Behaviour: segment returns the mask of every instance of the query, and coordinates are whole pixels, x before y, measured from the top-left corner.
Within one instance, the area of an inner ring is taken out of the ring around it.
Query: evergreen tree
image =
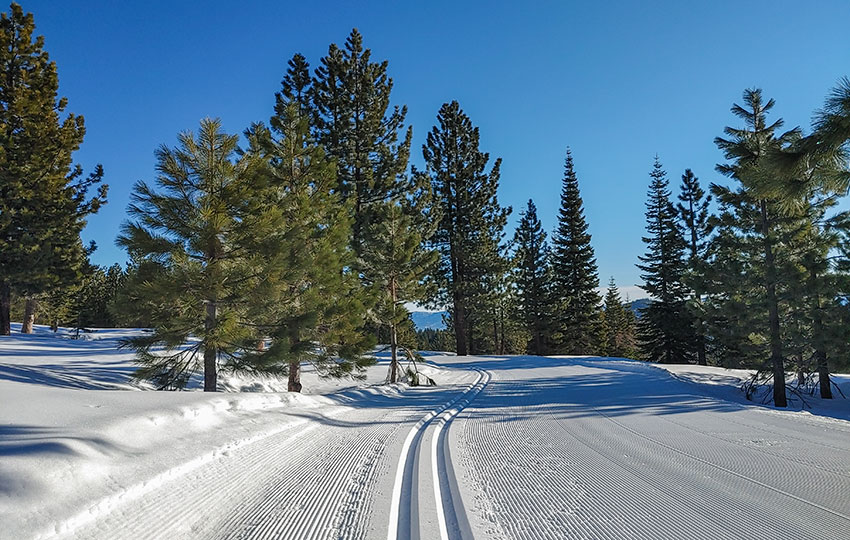
[[[298,392],[302,389],[301,366],[303,362],[312,363],[320,375],[362,377],[363,369],[373,361],[361,354],[374,344],[363,332],[366,309],[363,302],[359,277],[352,269],[354,258],[349,244],[351,231],[350,202],[345,202],[334,190],[336,181],[334,164],[310,134],[310,102],[306,101],[308,80],[306,62],[297,54],[293,59],[275,101],[275,113],[270,120],[270,130],[261,124],[254,125],[246,134],[250,144],[247,154],[258,162],[253,169],[257,186],[245,224],[256,233],[244,240],[245,250],[262,258],[251,265],[263,271],[255,287],[246,314],[255,328],[270,340],[270,347],[244,353],[240,360],[245,370],[287,373],[289,391]]]
[[[408,199],[384,204],[378,220],[371,224],[366,234],[375,241],[369,242],[364,253],[364,263],[368,269],[367,274],[376,277],[375,285],[380,292],[375,314],[378,323],[389,328],[391,361],[388,379],[391,384],[397,382],[400,376],[398,354],[400,328],[410,321],[410,315],[404,305],[411,302],[423,302],[430,299],[431,292],[425,279],[437,261],[438,253],[426,248],[423,242],[433,233],[433,223],[428,221],[428,206],[430,202],[430,190],[426,190],[421,196],[413,200]]]
[[[447,329],[435,329],[427,328],[425,329],[416,331],[417,347],[420,351],[446,351],[453,352],[454,344],[454,336],[452,331]]]
[[[604,300],[604,310],[602,315],[604,340],[602,353],[609,357],[622,357],[629,358],[635,356],[635,338],[634,315],[622,301],[617,287],[612,276],[609,283]]]
[[[822,398],[832,398],[829,364],[844,355],[843,350],[848,338],[846,327],[841,324],[842,298],[848,287],[845,259],[839,250],[841,243],[841,231],[847,228],[847,212],[829,215],[837,203],[837,197],[847,193],[842,181],[835,182],[847,169],[846,151],[840,147],[829,152],[819,151],[806,154],[790,169],[781,158],[774,161],[778,175],[770,189],[778,198],[776,203],[782,211],[782,224],[794,220],[793,235],[778,236],[781,253],[778,257],[780,284],[791,289],[785,302],[790,313],[782,315],[784,344],[789,363],[796,364],[799,384],[808,384],[808,375],[814,366]],[[797,143],[806,140],[801,138],[788,145],[787,152],[797,152]],[[799,198],[800,186],[808,186],[808,195]],[[794,264],[789,271],[789,262]]]
[[[587,355],[597,353],[599,334],[600,299],[596,289],[599,285],[596,262],[586,221],[571,152],[567,148],[567,152],[557,229],[553,237],[552,260],[552,294],[551,299],[554,315],[556,351],[561,354]]]
[[[704,276],[706,318],[709,352],[715,362],[728,368],[760,368],[770,353],[769,343],[770,327],[765,287],[764,243],[760,233],[762,222],[759,201],[748,192],[740,188],[735,190],[712,184],[711,190],[719,204],[719,213],[710,219],[716,232],[709,246],[708,262]],[[789,278],[798,272],[786,249],[782,258],[776,258],[788,264],[783,270]],[[773,237],[788,240],[787,227],[779,228],[779,223],[773,222]],[[787,288],[790,279],[786,279],[777,291],[777,297],[789,299]]]
[[[114,264],[107,268],[88,264],[77,292],[73,295],[74,301],[71,311],[73,318],[69,323],[79,329],[92,328],[113,328],[117,326],[117,319],[113,311],[113,305],[126,282],[126,273],[120,265]]]
[[[796,129],[777,136],[776,132],[782,125],[782,119],[767,125],[766,115],[776,103],[771,99],[764,103],[760,89],[747,89],[743,97],[746,108],[736,104],[732,108],[732,112],[746,123],[743,129],[727,127],[724,131],[728,138],[716,137],[715,142],[730,163],[717,165],[718,171],[740,182],[743,188],[756,202],[759,214],[759,233],[763,252],[763,285],[769,322],[770,361],[773,373],[774,403],[778,408],[787,406],[779,299],[777,289],[780,276],[776,257],[777,241],[775,228],[778,221],[782,216],[769,186],[776,177],[776,169],[769,164],[769,156],[779,150],[797,134]]]
[[[502,265],[495,264],[501,257],[503,231],[510,209],[501,207],[497,199],[500,165],[499,158],[486,173],[489,154],[479,151],[479,132],[456,102],[442,105],[437,118],[438,124],[429,133],[423,149],[423,154],[432,183],[435,200],[441,216],[431,243],[441,254],[439,269],[434,276],[438,289],[437,303],[449,306],[456,342],[457,355],[470,354],[472,324],[486,319],[480,308],[489,291],[484,289],[489,278],[503,271]]]
[[[387,76],[388,61],[372,62],[370,50],[364,48],[362,35],[353,28],[342,49],[333,43],[317,69],[309,93],[315,112],[314,123],[318,140],[329,155],[337,160],[337,190],[345,201],[351,200],[353,216],[352,246],[357,256],[361,257],[364,241],[364,232],[369,223],[375,222],[382,211],[380,204],[386,201],[399,198],[413,189],[405,175],[410,152],[412,128],[403,129],[407,107],[389,106],[393,80]],[[295,89],[304,84],[303,71],[299,69],[291,84]]]
[[[847,194],[850,182],[850,80],[844,77],[828,96],[824,107],[815,113],[814,132],[806,138],[795,131],[790,132],[789,143],[770,153],[767,160],[777,174],[771,182],[758,184],[759,190],[776,199],[783,211],[803,209],[807,217],[803,226],[805,243],[801,248],[802,255],[800,264],[806,276],[800,287],[800,293],[805,299],[803,312],[808,316],[810,339],[807,343],[812,349],[817,371],[821,397],[828,399],[832,397],[829,365],[842,358],[847,336],[842,324],[843,300],[848,284],[844,257],[829,254],[839,248],[841,235],[848,227],[847,214],[843,213],[829,217],[825,213],[835,205],[836,198]],[[797,372],[802,376],[804,365]]]
[[[685,269],[684,254],[686,247],[677,219],[676,211],[670,200],[671,194],[665,172],[657,155],[650,175],[651,179],[646,206],[647,230],[648,236],[641,238],[647,246],[646,255],[638,257],[643,264],[638,264],[644,284],[642,288],[651,295],[651,301],[642,311],[638,325],[640,349],[644,357],[651,361],[666,363],[687,363],[691,360],[693,341],[691,321],[686,310],[685,302],[687,290],[682,281]]]
[[[94,196],[88,197],[88,190],[100,182],[104,171],[99,166],[85,178],[81,167],[72,165],[72,155],[83,141],[85,130],[83,117],[72,114],[62,116],[67,106],[67,99],[57,97],[58,81],[56,66],[44,49],[44,39],[40,36],[33,39],[34,21],[32,14],[25,14],[20,5],[13,3],[0,19],[0,62],[2,66],[0,90],[0,335],[10,334],[10,307],[12,290],[26,297],[57,289],[79,280],[86,253],[79,236],[87,215],[96,212],[105,201],[107,186],[101,185]]]
[[[128,340],[127,345],[135,349],[141,366],[137,376],[151,379],[161,388],[182,388],[199,368],[204,372],[204,391],[217,391],[217,369],[232,367],[238,362],[238,355],[257,340],[252,328],[243,325],[240,310],[256,286],[254,269],[244,255],[244,242],[255,233],[242,226],[248,216],[243,210],[243,202],[252,198],[246,162],[233,160],[238,138],[221,132],[219,120],[202,120],[197,138],[190,132],[181,133],[178,148],[160,147],[156,153],[158,176],[156,189],[143,182],[136,183],[128,213],[136,219],[124,224],[117,242],[126,248],[133,258],[140,261],[140,268],[130,285],[133,291],[130,299],[136,310],[147,314],[153,326],[153,333]],[[165,347],[165,355],[153,348],[158,346]],[[187,346],[190,337],[197,337],[197,341]]]
[[[531,338],[527,351],[535,355],[545,355],[551,314],[548,310],[549,249],[546,239],[546,234],[537,216],[537,211],[533,201],[529,199],[526,211],[521,213],[521,218],[515,233],[513,242],[516,249],[514,256],[515,278],[519,316]]]
[[[688,306],[694,321],[695,343],[698,365],[706,365],[705,314],[702,298],[705,288],[702,277],[705,271],[707,242],[711,230],[708,223],[710,198],[701,187],[698,179],[689,168],[683,175],[677,208],[682,224],[688,251],[684,281],[691,291],[691,296]]]

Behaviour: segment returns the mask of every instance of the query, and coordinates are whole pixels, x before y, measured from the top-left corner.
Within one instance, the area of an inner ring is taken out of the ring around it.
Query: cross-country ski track
[[[332,393],[319,406],[274,408],[239,417],[247,436],[226,441],[227,425],[218,426],[224,444],[202,450],[181,462],[167,462],[157,473],[117,487],[57,520],[46,520],[32,531],[36,538],[123,539],[197,538],[202,539],[422,539],[461,540],[469,538],[518,539],[850,539],[850,423],[839,419],[771,409],[712,397],[699,385],[681,380],[662,370],[635,362],[594,358],[466,357],[430,357],[438,387],[396,388],[375,386]],[[18,538],[27,527],[0,529],[1,538]]]

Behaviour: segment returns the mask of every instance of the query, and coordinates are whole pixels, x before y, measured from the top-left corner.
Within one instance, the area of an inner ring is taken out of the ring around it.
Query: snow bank
[[[118,349],[120,339],[140,334],[142,329],[100,329],[81,334],[77,340],[67,328],[55,333],[39,325],[31,335],[18,334],[19,325],[15,325],[12,336],[0,338],[0,395],[4,396],[0,416],[0,524],[0,538],[49,537],[109,511],[112,506],[200,467],[235,448],[308,422],[306,411],[340,410],[357,397],[400,392],[400,388],[382,385],[388,368],[385,361],[369,369],[366,381],[323,380],[307,366],[302,376],[305,394],[288,394],[284,378],[221,374],[221,387],[229,392],[209,393],[198,391],[201,380],[193,380],[186,392],[156,392],[149,384],[133,380],[133,352]],[[432,378],[444,374],[436,367],[425,367]]]

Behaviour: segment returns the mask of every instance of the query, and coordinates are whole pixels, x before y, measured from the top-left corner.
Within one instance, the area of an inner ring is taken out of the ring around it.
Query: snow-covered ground
[[[223,376],[223,393],[145,391],[148,385],[131,382],[132,353],[116,349],[119,338],[139,330],[102,330],[75,340],[40,329],[35,335],[0,337],[0,538],[445,538],[850,538],[850,400],[812,400],[805,411],[780,411],[746,402],[737,387],[748,373],[693,366],[655,366],[625,360],[592,358],[458,357],[429,353],[424,371],[438,382],[438,387],[385,386],[386,360],[370,369],[366,381],[323,381],[310,372],[304,374],[305,395],[284,393],[285,380]],[[845,391],[850,377],[836,378]]]

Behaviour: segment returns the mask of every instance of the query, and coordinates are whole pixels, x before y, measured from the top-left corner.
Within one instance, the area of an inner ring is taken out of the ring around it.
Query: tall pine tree
[[[623,302],[613,277],[609,281],[603,304],[604,308],[602,316],[604,341],[601,353],[609,357],[621,357],[630,358],[635,356],[635,320],[634,313]]]
[[[596,289],[599,285],[596,261],[586,220],[571,152],[567,149],[560,208],[558,216],[558,223],[552,242],[552,267],[551,306],[553,313],[555,349],[559,354],[589,355],[597,353],[599,344],[600,299]]]
[[[361,354],[374,343],[363,334],[366,310],[361,298],[359,275],[352,270],[354,256],[349,244],[351,228],[350,201],[346,203],[335,190],[336,180],[334,163],[310,134],[311,111],[308,68],[303,56],[295,55],[275,97],[274,113],[267,128],[261,124],[254,125],[246,134],[250,144],[247,154],[255,159],[253,171],[255,184],[245,225],[255,233],[242,240],[246,251],[255,259],[251,266],[260,271],[245,314],[253,327],[270,340],[270,345],[241,355],[240,366],[247,370],[287,373],[289,391],[300,392],[302,363],[311,363],[320,375],[361,377],[364,368],[373,362]]]
[[[521,213],[521,218],[515,233],[513,242],[516,250],[514,254],[515,280],[517,290],[519,315],[531,337],[527,351],[537,356],[545,354],[551,315],[548,310],[549,250],[545,232],[537,216],[537,208],[530,198],[526,210]]]
[[[694,333],[697,361],[698,365],[706,365],[705,311],[702,300],[705,289],[702,277],[705,271],[707,246],[710,229],[708,221],[711,196],[706,194],[700,185],[699,180],[690,169],[686,169],[683,175],[677,208],[685,237],[688,255],[684,280],[691,292],[688,304],[694,323]]]
[[[103,172],[99,164],[91,175],[84,176],[81,167],[72,165],[72,155],[83,141],[85,130],[83,117],[72,114],[64,115],[68,100],[57,97],[58,85],[57,69],[45,50],[43,37],[32,38],[35,26],[32,14],[25,14],[20,5],[13,3],[9,11],[0,17],[0,152],[0,335],[10,334],[10,304],[12,291],[28,297],[79,281],[86,258],[86,251],[80,239],[86,216],[98,210],[105,201],[106,185],[100,185],[94,196],[88,197],[88,190],[101,182]]]
[[[412,135],[412,127],[403,128],[407,107],[390,106],[390,98],[393,82],[387,73],[388,61],[372,62],[370,49],[364,48],[363,38],[357,29],[353,29],[342,48],[333,43],[315,73],[310,93],[315,112],[314,122],[317,138],[330,156],[337,160],[337,190],[344,200],[351,200],[353,216],[352,246],[357,256],[361,256],[364,242],[369,240],[363,236],[368,224],[376,221],[383,210],[379,205],[389,199],[396,199],[414,189],[405,175],[409,158]]]
[[[691,321],[686,309],[685,302],[688,292],[682,280],[685,269],[684,254],[686,247],[677,219],[677,213],[670,199],[671,193],[668,180],[657,155],[653,167],[646,206],[647,236],[642,238],[647,247],[646,255],[638,257],[642,263],[637,265],[642,272],[641,277],[644,282],[643,289],[651,295],[651,301],[642,311],[638,324],[640,349],[645,359],[665,363],[689,363],[692,357],[693,337]]]
[[[490,155],[479,150],[479,131],[455,101],[442,105],[438,114],[436,126],[429,132],[423,148],[423,154],[431,180],[436,204],[442,216],[431,242],[441,255],[439,269],[434,276],[439,290],[437,302],[449,306],[458,355],[470,354],[472,323],[485,320],[481,301],[487,294],[482,285],[503,269],[493,264],[501,258],[503,230],[511,209],[500,207],[497,197],[501,162],[498,158],[488,172],[486,170]]]
[[[725,127],[724,133],[728,138],[716,137],[715,142],[730,163],[717,165],[718,171],[740,182],[744,193],[754,200],[758,210],[759,222],[758,234],[762,250],[763,279],[761,284],[765,294],[765,307],[768,312],[770,357],[773,375],[774,403],[778,408],[787,406],[779,295],[777,290],[780,278],[776,251],[778,242],[776,227],[782,216],[776,197],[772,195],[770,185],[777,172],[769,163],[769,156],[780,149],[796,135],[796,130],[776,134],[783,123],[780,119],[771,124],[767,124],[767,115],[776,103],[772,99],[763,101],[761,89],[747,89],[743,96],[745,106],[734,104],[731,111],[746,124],[744,128]]]
[[[132,257],[142,261],[140,270],[132,283],[135,309],[148,313],[154,330],[151,334],[130,339],[127,344],[137,351],[137,359],[142,365],[137,376],[153,380],[159,388],[184,388],[193,373],[203,371],[205,391],[217,391],[217,370],[237,357],[243,343],[252,337],[251,329],[241,324],[240,309],[255,285],[245,277],[253,274],[243,256],[243,239],[249,233],[241,227],[247,214],[241,212],[243,201],[252,198],[245,163],[234,161],[238,136],[222,133],[219,120],[202,120],[197,137],[191,132],[181,133],[177,148],[162,146],[157,152],[157,188],[140,181],[135,185],[129,212],[136,220],[124,223],[117,243],[126,248]],[[193,335],[199,341],[185,347]],[[154,349],[164,345],[166,354]]]

